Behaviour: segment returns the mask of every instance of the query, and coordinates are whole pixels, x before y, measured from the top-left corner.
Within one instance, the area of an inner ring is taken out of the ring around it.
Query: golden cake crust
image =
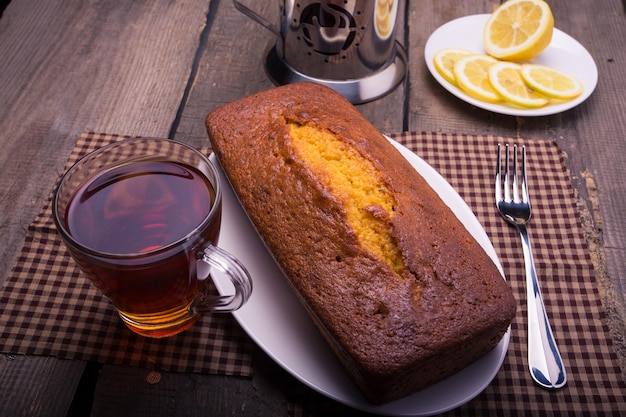
[[[395,148],[345,99],[328,88],[313,83],[300,83],[276,88],[247,97],[214,110],[206,118],[207,132],[219,161],[247,213],[312,318],[345,367],[369,400],[374,403],[388,402],[432,384],[458,371],[495,347],[507,329],[515,313],[515,303],[510,289],[489,257],[435,192]],[[374,205],[363,209],[390,227],[393,240],[401,254],[404,266],[399,276],[384,260],[365,249],[347,219],[345,204],[313,171],[294,144],[290,132],[291,126],[309,126],[332,135],[351,147],[370,165],[395,200],[391,216]]]

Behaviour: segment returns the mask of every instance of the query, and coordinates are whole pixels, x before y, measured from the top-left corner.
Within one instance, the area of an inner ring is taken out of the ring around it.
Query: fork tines
[[[528,193],[526,175],[526,149],[522,144],[522,157],[521,168],[522,172],[521,185],[522,192],[520,200],[520,185],[518,181],[517,164],[517,145],[513,145],[513,152],[512,171],[509,165],[509,144],[505,144],[504,180],[504,200],[502,196],[501,169],[501,144],[498,145],[495,186],[496,201],[501,201],[528,202]],[[513,179],[512,183],[513,193],[513,199],[511,199],[511,191],[510,180],[511,170]]]

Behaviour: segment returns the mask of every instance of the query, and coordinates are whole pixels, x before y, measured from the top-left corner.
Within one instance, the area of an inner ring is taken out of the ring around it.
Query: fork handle
[[[566,383],[566,372],[549,323],[537,277],[528,232],[526,226],[522,224],[517,224],[521,238],[525,262],[526,278],[528,318],[528,364],[533,379],[538,385],[548,389],[557,389],[563,387]]]

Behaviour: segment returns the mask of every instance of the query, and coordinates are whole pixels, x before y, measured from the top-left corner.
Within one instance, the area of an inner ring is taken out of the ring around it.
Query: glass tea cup
[[[173,335],[190,328],[202,312],[232,312],[245,304],[252,292],[252,282],[248,272],[239,260],[217,246],[221,223],[221,186],[215,167],[203,154],[189,146],[172,140],[151,138],[134,138],[110,144],[83,157],[64,174],[53,196],[52,207],[54,222],[69,252],[86,276],[114,305],[124,323],[137,334],[152,337],[164,337]],[[232,294],[210,296],[207,292],[209,273],[212,267],[220,271],[232,282]]]

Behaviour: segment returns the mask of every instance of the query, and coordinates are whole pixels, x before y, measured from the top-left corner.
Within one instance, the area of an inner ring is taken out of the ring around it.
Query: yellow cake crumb
[[[346,210],[348,223],[355,232],[363,247],[388,264],[396,274],[403,276],[404,266],[400,252],[392,235],[391,219],[394,215],[395,201],[392,194],[381,179],[372,163],[364,158],[351,146],[340,140],[332,132],[305,125],[290,123],[290,134],[294,149],[309,168],[343,204]]]

